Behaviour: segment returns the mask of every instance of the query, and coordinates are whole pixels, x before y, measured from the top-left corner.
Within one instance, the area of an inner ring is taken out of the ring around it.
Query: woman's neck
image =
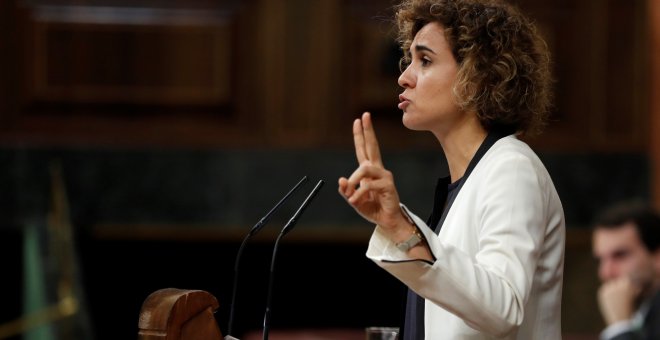
[[[466,119],[460,124],[455,125],[451,130],[446,131],[446,133],[434,133],[436,137],[439,141],[442,147],[447,160],[450,174],[451,182],[455,182],[463,176],[470,162],[478,149],[487,136],[487,132],[478,120],[475,114],[472,119]]]

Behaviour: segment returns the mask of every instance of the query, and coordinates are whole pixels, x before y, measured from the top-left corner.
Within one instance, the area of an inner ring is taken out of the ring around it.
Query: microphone
[[[238,279],[238,273],[239,265],[243,250],[248,240],[255,235],[264,227],[271,217],[280,207],[303,183],[307,181],[307,176],[305,176],[270,210],[270,211],[255,224],[243,240],[240,246],[236,257],[234,269],[234,278],[230,313],[226,340],[227,339],[231,339],[232,328],[233,324]]]
[[[301,214],[302,214],[312,200],[320,190],[324,183],[324,181],[320,180],[302,204],[294,214],[281,231],[276,240],[274,246],[271,261],[267,301],[266,310],[264,319],[263,340],[268,340],[268,337],[270,325],[270,309],[274,277],[274,268],[277,250],[281,238],[292,230]]]

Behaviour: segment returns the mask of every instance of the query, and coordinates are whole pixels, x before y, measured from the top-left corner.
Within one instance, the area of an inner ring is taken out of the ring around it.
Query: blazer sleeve
[[[533,162],[524,155],[515,155],[508,157],[500,157],[491,163],[478,181],[479,191],[475,206],[460,208],[472,210],[476,226],[446,225],[442,227],[460,228],[464,227],[477,228],[478,248],[477,254],[469,254],[441,240],[421,219],[402,207],[424,234],[436,260],[432,263],[408,258],[401,252],[376,228],[366,255],[404,283],[419,295],[461,318],[472,328],[496,336],[504,336],[514,330],[522,323],[525,304],[530,294],[547,224],[546,217],[550,183],[542,183]],[[457,208],[457,200],[452,208]],[[469,176],[468,181],[475,179]]]

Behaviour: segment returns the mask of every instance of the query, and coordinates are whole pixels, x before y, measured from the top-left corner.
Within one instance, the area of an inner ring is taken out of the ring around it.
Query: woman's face
[[[404,111],[402,119],[404,126],[412,130],[422,130],[443,133],[450,128],[465,115],[457,104],[452,90],[457,74],[458,66],[444,34],[444,29],[439,23],[428,23],[416,35],[410,47],[411,64],[406,68],[398,79],[398,84],[405,89],[399,97],[400,101],[399,108]]]

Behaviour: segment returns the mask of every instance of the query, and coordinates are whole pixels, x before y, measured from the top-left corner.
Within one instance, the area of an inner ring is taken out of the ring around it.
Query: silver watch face
[[[406,241],[396,244],[396,246],[399,250],[403,251],[407,251],[421,242],[423,240],[415,233],[413,233]]]

